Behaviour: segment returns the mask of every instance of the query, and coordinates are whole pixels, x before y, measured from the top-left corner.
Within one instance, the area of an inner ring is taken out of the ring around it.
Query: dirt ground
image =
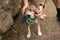
[[[41,22],[40,26],[41,25],[42,36],[39,37],[37,34],[36,28],[34,23],[34,26],[33,24],[31,28],[32,34],[31,38],[27,39],[26,36],[27,32],[27,28],[26,25],[21,23],[21,13],[19,16],[16,21],[14,25],[14,29],[8,30],[10,31],[6,33],[2,40],[60,40],[60,22],[57,21],[56,14],[57,13],[53,2],[51,1],[53,0],[47,0],[46,5],[44,11],[45,14],[47,14],[47,18],[43,19],[45,20],[40,20]]]

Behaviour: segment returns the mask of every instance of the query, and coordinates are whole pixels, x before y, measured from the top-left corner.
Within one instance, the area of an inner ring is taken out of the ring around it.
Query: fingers
[[[39,10],[42,11],[43,11],[43,6],[39,6]]]

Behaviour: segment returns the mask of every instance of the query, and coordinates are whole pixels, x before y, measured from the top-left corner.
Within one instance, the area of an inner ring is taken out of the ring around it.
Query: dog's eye
[[[31,9],[30,10],[31,12]]]

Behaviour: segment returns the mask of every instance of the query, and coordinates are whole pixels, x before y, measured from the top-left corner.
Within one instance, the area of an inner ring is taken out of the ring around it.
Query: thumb
[[[42,11],[43,11],[43,7],[41,6],[39,6],[39,10]]]

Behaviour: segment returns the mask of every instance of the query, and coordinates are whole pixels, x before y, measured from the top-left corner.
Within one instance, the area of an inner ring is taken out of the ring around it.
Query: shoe
[[[60,21],[60,14],[58,12],[57,15],[57,20]]]
[[[60,20],[60,8],[57,8],[57,18],[59,22]]]

